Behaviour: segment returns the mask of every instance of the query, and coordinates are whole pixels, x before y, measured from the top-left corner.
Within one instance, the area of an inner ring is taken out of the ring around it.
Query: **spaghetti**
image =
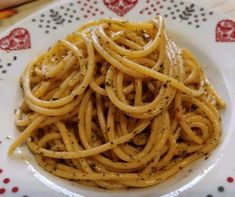
[[[57,176],[91,186],[109,189],[122,189],[132,187],[146,187],[160,183],[175,174],[190,163],[211,152],[219,142],[221,133],[220,116],[219,110],[225,106],[224,102],[219,96],[205,76],[201,67],[193,55],[186,49],[179,48],[166,34],[162,18],[158,16],[152,20],[145,22],[133,22],[116,19],[103,19],[85,24],[73,33],[57,43],[27,66],[21,77],[20,82],[24,95],[16,114],[16,125],[25,128],[18,138],[9,148],[9,155],[25,141],[33,153],[39,165],[47,171]]]

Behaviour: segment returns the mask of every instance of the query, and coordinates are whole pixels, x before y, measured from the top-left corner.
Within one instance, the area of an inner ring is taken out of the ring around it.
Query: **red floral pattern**
[[[235,21],[230,20],[226,19],[227,20],[221,20],[221,21],[217,23],[216,28],[216,41],[219,42],[235,42]]]
[[[0,48],[7,51],[18,50],[31,48],[31,44],[29,31],[27,29],[23,28],[16,28],[12,30],[9,35],[6,36],[1,39],[0,40]]]
[[[137,4],[138,0],[103,0],[104,3],[107,7],[108,8],[118,15],[120,16],[124,16],[127,13]]]
[[[9,196],[12,195],[9,193],[18,193],[19,189],[19,187],[17,186],[10,186],[10,188],[6,185],[11,185],[12,183],[11,184],[11,179],[7,177],[4,177],[6,176],[2,173],[4,172],[3,169],[0,169],[0,179],[2,179],[2,184],[0,181],[0,196],[5,195],[5,194]]]

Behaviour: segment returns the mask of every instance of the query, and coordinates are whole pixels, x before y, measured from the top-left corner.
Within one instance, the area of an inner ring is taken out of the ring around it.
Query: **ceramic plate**
[[[51,196],[136,196],[187,196],[210,197],[235,196],[235,158],[234,154],[235,146],[235,126],[234,122],[235,116],[235,76],[235,21],[222,16],[213,11],[187,1],[178,0],[86,0],[79,1],[63,1],[29,17],[2,33],[0,37],[0,158],[0,196],[32,197]],[[125,191],[107,191],[85,187],[56,177],[42,170],[36,163],[33,156],[25,146],[18,148],[13,157],[6,154],[9,146],[19,134],[14,124],[14,111],[21,97],[21,93],[18,83],[20,74],[27,63],[42,52],[48,49],[50,45],[73,31],[82,24],[90,20],[105,17],[118,17],[135,20],[145,20],[154,17],[158,13],[164,17],[168,33],[177,44],[189,48],[196,56],[202,65],[208,77],[227,103],[227,107],[222,113],[222,141],[209,157],[204,158],[185,169],[180,173],[161,184],[150,188]]]

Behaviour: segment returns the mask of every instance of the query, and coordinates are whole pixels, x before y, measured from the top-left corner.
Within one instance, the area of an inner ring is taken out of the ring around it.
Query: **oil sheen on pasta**
[[[167,35],[161,15],[149,21],[145,22],[124,21],[117,19],[103,19],[87,23],[64,39],[57,42],[47,51],[28,64],[21,77],[20,82],[24,96],[16,113],[16,125],[25,129],[9,148],[9,155],[22,144],[26,142],[41,167],[54,175],[90,186],[111,189],[118,189],[148,187],[164,181],[192,162],[211,152],[219,142],[221,134],[220,114],[219,110],[226,105],[210,84],[197,60],[187,49],[179,48]]]

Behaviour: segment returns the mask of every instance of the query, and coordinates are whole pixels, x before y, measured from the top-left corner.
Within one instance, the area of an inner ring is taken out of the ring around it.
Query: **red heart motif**
[[[231,20],[225,19],[227,20],[222,20],[217,23],[216,28],[216,41],[219,42],[235,42],[235,22]]]
[[[0,48],[7,51],[18,50],[24,49],[31,48],[31,44],[29,31],[27,29],[23,28],[16,28],[12,30],[9,35],[6,36],[1,39],[0,40]]]
[[[103,1],[106,6],[107,7],[115,13],[120,16],[123,16],[128,12],[137,4],[138,0],[103,0]]]

